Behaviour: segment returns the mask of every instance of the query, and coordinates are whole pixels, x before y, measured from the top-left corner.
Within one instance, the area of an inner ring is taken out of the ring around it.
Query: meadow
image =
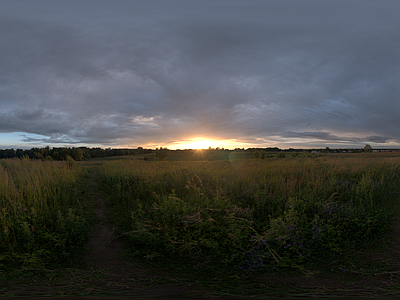
[[[400,180],[400,156],[395,154],[329,154],[321,156],[303,155],[270,155],[265,159],[245,158],[241,155],[229,156],[224,159],[208,158],[199,152],[195,158],[173,153],[171,161],[155,161],[151,155],[95,160],[99,167],[98,188],[102,190],[108,206],[108,221],[115,229],[118,236],[126,240],[130,255],[151,262],[189,262],[192,269],[219,265],[239,273],[264,273],[283,268],[294,268],[306,273],[309,266],[322,260],[345,257],[359,250],[377,246],[384,240],[399,210]],[[93,206],[81,191],[89,171],[73,161],[45,161],[24,159],[4,159],[0,161],[0,266],[22,266],[26,268],[42,268],[72,260],[83,250],[92,224]]]
[[[324,259],[346,257],[350,253],[379,244],[392,225],[397,212],[400,189],[400,157],[394,155],[362,154],[342,154],[317,156],[301,155],[282,157],[272,156],[267,159],[235,159],[215,161],[168,161],[124,160],[106,162],[101,168],[100,180],[106,194],[111,213],[110,218],[115,225],[119,234],[128,240],[133,254],[151,260],[179,259],[189,261],[192,267],[221,264],[240,272],[266,272],[283,267],[299,268],[304,272],[306,266]]]
[[[0,266],[36,269],[71,260],[82,247],[87,238],[88,224],[85,214],[85,207],[88,207],[88,203],[82,202],[77,187],[79,181],[86,175],[86,170],[76,167],[74,161],[55,162],[14,158],[16,159],[1,159],[0,166]]]

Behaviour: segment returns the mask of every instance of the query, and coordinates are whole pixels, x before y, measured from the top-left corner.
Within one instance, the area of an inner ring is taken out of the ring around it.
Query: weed
[[[21,159],[3,159],[0,166],[0,203],[2,203],[0,213],[0,250],[3,267],[7,264],[15,266],[44,265],[52,261],[64,261],[72,258],[77,248],[83,244],[87,236],[88,224],[84,217],[84,210],[78,199],[76,186],[79,180],[86,174],[83,170],[67,162],[34,161],[25,158]]]
[[[185,257],[194,260],[219,261],[234,269],[250,271],[289,266],[305,271],[305,265],[317,257],[329,257],[338,256],[355,247],[366,247],[390,228],[391,210],[395,204],[400,171],[398,158],[383,158],[378,160],[362,159],[342,160],[344,159],[321,157],[316,158],[296,157],[289,159],[202,162],[157,162],[147,163],[139,161],[107,163],[101,169],[101,179],[105,190],[110,196],[114,211],[120,211],[119,232],[128,236],[135,251],[151,259],[163,257]]]

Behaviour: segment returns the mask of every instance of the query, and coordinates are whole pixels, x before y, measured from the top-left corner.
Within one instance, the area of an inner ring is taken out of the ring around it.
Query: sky
[[[67,147],[155,148],[160,146],[172,149],[222,147],[230,149],[259,147],[300,148],[363,148],[367,143],[374,148],[400,148],[400,1],[396,0],[168,0],[68,0],[0,1],[0,148]]]

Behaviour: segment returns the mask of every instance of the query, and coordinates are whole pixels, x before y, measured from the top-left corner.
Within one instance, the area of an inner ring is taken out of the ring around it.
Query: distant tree
[[[3,150],[3,157],[6,158],[14,158],[16,153],[15,152],[15,151],[12,147],[11,149],[7,149]]]
[[[84,151],[80,148],[73,148],[71,151],[70,156],[72,156],[72,158],[76,161],[80,161],[84,160]]]
[[[258,150],[257,152],[254,152],[253,155],[254,158],[259,158],[260,154]]]
[[[372,152],[372,147],[368,144],[366,144],[364,148],[364,152],[368,152],[366,153]]]
[[[89,148],[89,153],[91,156],[91,158],[104,157],[106,156],[106,151],[98,147],[90,149]]]
[[[24,155],[24,150],[20,149],[17,149],[16,151],[16,155],[19,159],[20,158]]]
[[[53,150],[52,157],[56,160],[60,160],[60,153],[56,151],[55,152],[53,148]]]
[[[50,147],[48,146],[44,147],[46,148],[41,148],[39,151],[42,156],[42,157],[47,158],[48,155],[49,157],[50,151]]]
[[[160,147],[160,149],[156,149],[155,155],[157,160],[163,161],[168,159],[170,155],[170,153],[169,149]]]
[[[330,148],[328,147],[327,147],[321,151],[323,152],[321,153],[329,153],[330,152]]]
[[[34,154],[34,158],[37,159],[43,159],[43,157],[41,153],[39,152],[35,152]]]

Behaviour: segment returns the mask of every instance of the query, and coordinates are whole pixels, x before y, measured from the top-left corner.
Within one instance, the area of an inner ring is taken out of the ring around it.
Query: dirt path
[[[96,229],[90,236],[87,247],[89,247],[90,251],[86,256],[87,261],[90,262],[91,267],[97,268],[101,270],[110,277],[108,279],[120,281],[128,281],[130,276],[137,275],[137,270],[134,275],[128,264],[121,259],[118,253],[120,253],[122,245],[120,240],[116,238],[113,229],[105,223],[106,214],[106,207],[104,199],[97,192],[92,196],[95,196],[97,204],[95,211],[97,217],[99,221]],[[94,191],[98,191],[98,185],[95,179],[97,171],[92,171],[91,175],[88,181],[89,189]]]
[[[105,218],[106,208],[104,199],[97,193],[94,194],[97,204],[95,211],[98,220],[99,220],[97,228],[90,236],[88,243],[88,247],[90,248],[90,252],[86,255],[86,259],[91,262],[93,267],[101,269],[116,279],[120,279],[129,275],[126,271],[126,263],[123,263],[118,255],[121,249],[121,242],[115,238],[114,230],[105,224]],[[95,178],[97,171],[92,171],[91,175],[88,181],[88,186],[90,190],[97,191],[98,187]]]
[[[15,299],[22,297],[33,299],[41,299],[45,297],[49,299],[55,299],[64,298],[69,296],[75,299],[89,299],[86,297],[101,297],[105,299],[115,299],[115,297],[126,297],[138,299],[148,299],[164,297],[183,298],[204,293],[205,291],[198,290],[198,285],[179,278],[175,278],[167,274],[163,274],[155,268],[146,265],[133,263],[126,259],[121,257],[121,251],[123,247],[121,240],[116,237],[114,231],[106,222],[107,207],[102,195],[98,180],[99,170],[102,163],[89,161],[78,163],[88,170],[88,176],[81,189],[83,201],[92,201],[96,204],[94,210],[98,221],[94,229],[91,233],[86,247],[87,251],[80,262],[69,268],[28,270],[18,270],[2,281],[0,277],[0,298]]]
[[[61,296],[110,297],[158,298],[163,297],[182,298],[197,297],[204,298],[208,295],[226,295],[235,284],[234,279],[230,280],[226,278],[214,278],[212,274],[208,275],[211,279],[221,283],[219,287],[217,282],[210,286],[210,290],[201,290],[198,284],[182,278],[177,278],[162,272],[148,265],[136,264],[121,256],[123,245],[120,239],[116,237],[114,231],[106,222],[107,207],[100,188],[98,179],[101,163],[91,161],[79,163],[90,172],[82,190],[83,198],[96,203],[95,211],[98,221],[97,225],[91,233],[87,246],[88,250],[79,266],[60,270],[48,270],[33,272],[18,273],[15,281],[3,284],[0,281],[0,297],[57,297]],[[335,296],[370,297],[383,296],[400,296],[400,215],[389,235],[392,244],[382,251],[366,253],[365,251],[359,253],[365,261],[365,268],[354,269],[348,262],[345,266],[336,261],[327,261],[324,266],[327,271],[343,266],[343,273],[337,272],[330,272],[314,273],[311,278],[301,274],[289,276],[284,275],[275,277],[256,276],[250,280],[248,286],[242,281],[246,278],[237,278],[236,287],[241,286],[245,292],[258,297],[262,295],[283,297],[293,296],[318,297]],[[239,295],[234,292],[228,297],[234,298],[232,294]]]
[[[89,177],[87,183],[87,187],[96,201],[97,205],[95,211],[98,221],[97,228],[91,234],[87,245],[89,250],[85,257],[89,267],[103,274],[103,277],[91,282],[92,287],[107,287],[108,290],[116,292],[120,295],[133,296],[155,296],[159,297],[170,296],[178,296],[195,288],[195,285],[187,284],[157,284],[157,282],[168,281],[168,278],[162,275],[148,275],[152,270],[148,267],[136,265],[121,257],[122,243],[115,235],[114,230],[105,222],[107,209],[106,204],[100,192],[98,180],[99,167],[89,167]]]
[[[345,269],[343,273],[338,275],[333,274],[315,273],[310,277],[305,275],[293,276],[285,276],[278,278],[259,276],[254,280],[264,286],[282,286],[298,288],[303,291],[315,291],[317,295],[338,295],[369,296],[381,293],[400,295],[400,216],[392,231],[389,235],[394,242],[389,252],[383,253],[376,253],[362,254],[372,263],[364,269],[353,270],[349,268]],[[94,196],[97,200],[96,214],[100,221],[97,231],[93,232],[88,244],[92,250],[87,256],[88,260],[93,260],[93,267],[103,271],[107,276],[102,280],[111,289],[115,288],[127,295],[145,295],[162,296],[183,295],[187,292],[195,294],[195,286],[184,286],[180,284],[155,285],[136,291],[138,281],[159,279],[164,277],[148,276],[145,268],[130,264],[125,260],[121,259],[119,255],[122,245],[120,240],[115,238],[114,231],[104,223],[106,208],[104,201],[99,193],[98,182],[96,178],[97,169],[92,169],[88,183],[90,190],[94,191]],[[337,267],[337,262],[327,262],[327,266]],[[384,269],[380,269],[383,262],[387,265]]]

